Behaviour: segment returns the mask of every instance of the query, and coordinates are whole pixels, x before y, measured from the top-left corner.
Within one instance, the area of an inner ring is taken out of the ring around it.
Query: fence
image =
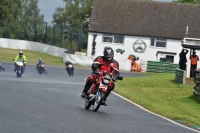
[[[162,62],[148,61],[147,64],[147,72],[151,72],[164,73],[174,73],[176,69],[178,66],[178,64],[175,64],[166,62]]]
[[[79,51],[83,48],[87,46],[87,34],[84,30],[64,25],[57,25],[52,23],[42,22],[34,22],[25,24],[21,23],[17,20],[0,19],[0,38],[5,38],[23,40],[38,42],[46,44],[63,48],[71,50]]]
[[[178,83],[185,84],[186,78],[186,71],[182,70],[178,68],[176,68],[175,73],[175,81]]]
[[[193,94],[200,97],[200,71],[197,71],[197,75],[195,76],[194,81],[196,85],[195,85]]]

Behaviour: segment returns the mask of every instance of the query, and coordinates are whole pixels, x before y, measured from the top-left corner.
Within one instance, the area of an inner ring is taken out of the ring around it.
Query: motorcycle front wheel
[[[21,77],[22,75],[21,71],[18,69],[16,75],[17,77]]]
[[[5,69],[2,67],[0,70],[1,71],[5,72]]]
[[[97,97],[97,98],[94,103],[93,107],[93,111],[96,112],[99,108],[100,107],[103,100],[105,96],[105,95],[102,91]]]
[[[45,70],[44,69],[44,74],[47,75],[47,71]]]

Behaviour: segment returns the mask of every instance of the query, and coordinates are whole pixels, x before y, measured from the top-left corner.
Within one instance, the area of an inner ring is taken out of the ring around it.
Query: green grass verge
[[[63,58],[50,55],[43,53],[32,51],[27,50],[23,50],[24,55],[26,55],[27,59],[27,64],[36,64],[36,60],[38,60],[38,58],[42,58],[42,59],[45,63],[48,67],[48,65],[51,66],[63,66],[63,68],[65,64],[63,62]],[[0,48],[0,62],[13,62],[13,60],[19,52],[19,50],[15,49]],[[90,66],[84,66],[76,64],[74,64],[75,68],[90,68]]]
[[[174,83],[175,74],[165,74],[161,73],[163,74],[152,74],[152,76],[143,77],[131,78],[124,78],[124,80],[120,82],[120,81],[116,83],[116,85],[115,92],[146,108],[147,109],[166,117],[191,126],[200,128],[200,114],[199,116],[200,108],[200,97],[194,96],[193,93],[194,91],[193,86],[178,84]]]

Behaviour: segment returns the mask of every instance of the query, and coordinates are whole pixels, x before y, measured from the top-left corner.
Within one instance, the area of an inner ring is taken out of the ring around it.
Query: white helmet
[[[23,55],[23,52],[21,51],[20,50],[19,55]]]

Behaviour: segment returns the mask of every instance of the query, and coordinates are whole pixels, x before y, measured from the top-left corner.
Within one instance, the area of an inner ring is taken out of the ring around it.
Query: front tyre
[[[1,71],[5,72],[5,70],[2,66]]]
[[[47,75],[47,71],[45,70],[44,69],[44,74]]]
[[[23,76],[22,75],[22,68],[17,68],[16,76],[19,77]]]
[[[102,91],[101,94],[98,95],[96,100],[95,101],[95,102],[93,106],[93,111],[96,112],[99,108],[100,107],[103,100],[105,96],[105,95]]]

